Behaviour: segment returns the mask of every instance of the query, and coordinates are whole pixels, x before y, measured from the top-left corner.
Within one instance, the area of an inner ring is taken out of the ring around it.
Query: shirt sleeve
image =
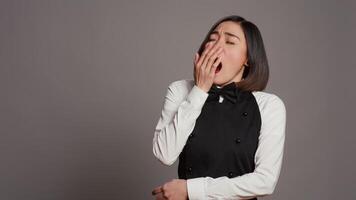
[[[185,88],[181,81],[174,81],[169,86],[165,98],[162,111],[154,132],[153,145],[153,153],[164,165],[172,165],[177,159],[195,125],[196,120],[200,114],[203,106],[209,94],[198,87],[195,84],[190,91],[186,92],[187,88]]]
[[[255,156],[255,168],[254,172],[245,174],[241,176],[230,178],[225,176],[216,178],[206,177],[200,177],[187,180],[188,196],[190,200],[229,199],[248,199],[256,197],[260,197],[272,194],[277,183],[281,169],[284,148],[285,138],[286,114],[285,106],[282,100],[276,95],[272,95],[269,99],[261,114],[262,118],[262,122],[258,146]]]

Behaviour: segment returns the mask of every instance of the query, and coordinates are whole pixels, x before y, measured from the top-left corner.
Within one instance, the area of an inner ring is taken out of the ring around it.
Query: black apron
[[[197,119],[195,126],[184,147],[179,156],[178,175],[180,179],[187,179],[208,176],[214,178],[225,176],[231,178],[253,172],[255,168],[254,159],[258,144],[258,138],[260,134],[261,118],[259,108],[254,95],[248,91],[242,91],[232,83],[223,87],[231,91],[232,87],[236,95],[236,102],[233,102],[224,97],[223,101],[219,102],[215,97],[209,91],[209,96],[207,100],[204,104],[201,113]],[[257,200],[257,198],[252,199]]]

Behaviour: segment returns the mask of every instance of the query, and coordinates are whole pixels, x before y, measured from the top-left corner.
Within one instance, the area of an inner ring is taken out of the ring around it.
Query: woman
[[[152,193],[158,199],[188,199],[193,200],[222,199],[254,199],[258,197],[272,194],[278,181],[281,168],[284,148],[286,120],[286,110],[283,101],[275,94],[263,92],[267,84],[269,75],[269,68],[262,38],[258,28],[252,23],[239,16],[234,15],[222,18],[212,26],[195,56],[194,63],[194,80],[176,80],[169,85],[161,115],[155,130],[153,141],[153,153],[164,165],[172,165],[179,157],[178,178],[155,188]]]

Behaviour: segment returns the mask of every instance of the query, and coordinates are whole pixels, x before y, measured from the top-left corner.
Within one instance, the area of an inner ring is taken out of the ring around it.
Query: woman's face
[[[225,21],[218,25],[210,35],[208,43],[215,44],[223,48],[221,55],[221,61],[222,67],[220,71],[215,74],[214,83],[218,85],[223,86],[234,81],[234,82],[238,82],[241,80],[244,68],[243,64],[247,64],[247,47],[243,31],[240,25],[235,22],[229,21]]]

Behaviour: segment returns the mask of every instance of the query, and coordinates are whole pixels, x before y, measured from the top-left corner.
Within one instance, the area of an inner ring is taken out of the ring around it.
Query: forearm
[[[179,103],[168,91],[162,112],[161,116],[156,126],[153,141],[153,152],[156,157],[165,165],[169,165],[173,164],[178,157],[184,146],[190,134],[193,130],[197,119],[200,114],[205,101],[208,96],[208,94],[196,86],[195,85],[184,100]]]

